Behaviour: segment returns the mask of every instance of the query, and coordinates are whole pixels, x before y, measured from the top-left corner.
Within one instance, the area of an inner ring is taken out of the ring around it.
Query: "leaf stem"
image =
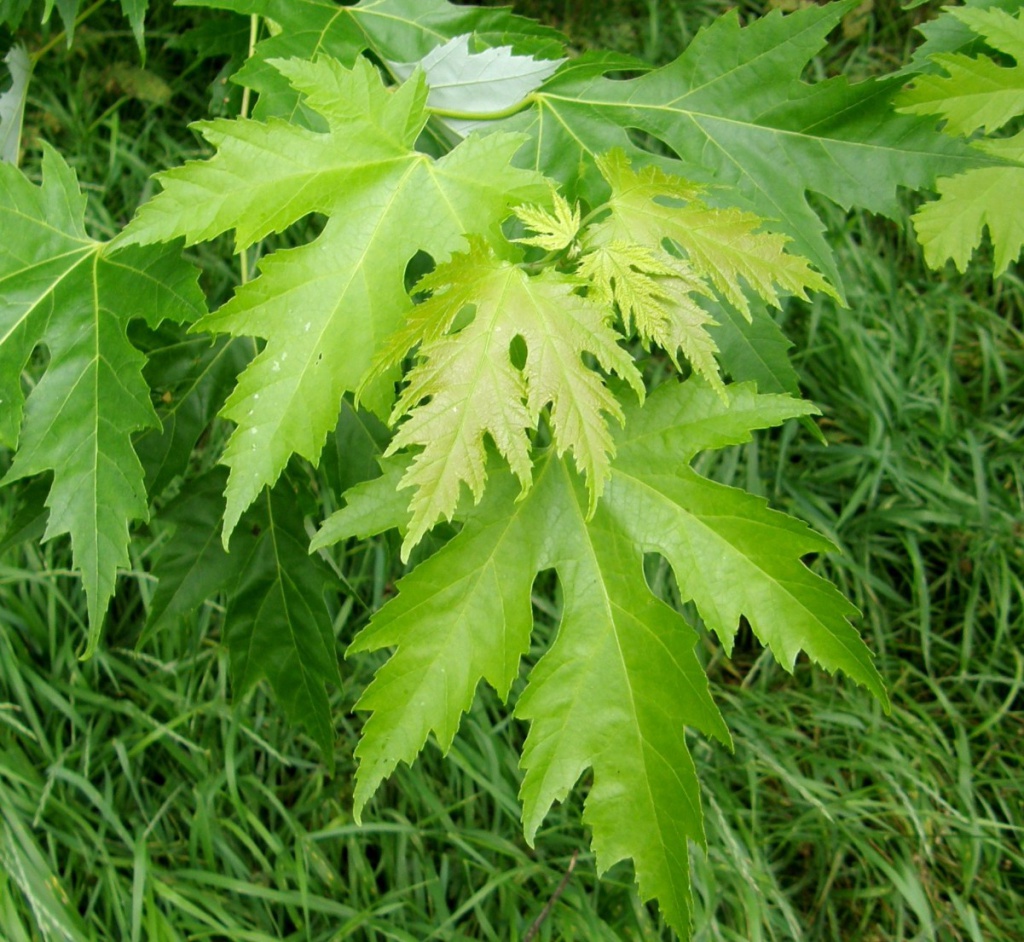
[[[250,25],[247,55],[247,60],[252,58],[258,37],[259,19],[258,14],[251,14],[250,19]],[[241,284],[245,284],[251,279],[251,273],[249,263],[248,248],[242,248],[239,253],[240,263],[240,278]],[[251,89],[247,84],[243,91],[239,117],[243,119],[247,118],[251,104]]]
[[[33,66],[37,63],[40,58],[56,46],[62,41],[67,38],[68,32],[66,29],[61,31],[47,43],[30,55],[31,62]],[[93,4],[75,18],[73,28],[74,29],[87,19],[98,9],[105,4],[105,0],[97,0]]]
[[[463,120],[496,121],[514,115],[530,107],[538,101],[536,94],[531,93],[518,103],[496,111],[488,112],[473,112],[431,107],[428,105],[426,110],[435,117]]]
[[[575,849],[566,870],[560,882],[539,915],[527,931],[523,938],[523,942],[530,942],[536,936],[545,920],[549,915],[555,904],[566,888],[577,862],[579,850]]]

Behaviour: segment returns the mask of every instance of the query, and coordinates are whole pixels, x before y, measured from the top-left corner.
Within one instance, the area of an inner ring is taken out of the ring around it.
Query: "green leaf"
[[[693,598],[702,618],[729,643],[741,617],[746,617],[789,669],[800,647],[831,670],[844,670],[886,702],[884,689],[864,646],[846,619],[854,611],[836,591],[802,564],[804,554],[829,548],[828,542],[748,494],[704,480],[687,465],[701,451],[747,442],[752,431],[812,412],[814,407],[786,396],[757,394],[750,384],[729,387],[727,404],[704,381],[660,385],[643,406],[628,406],[605,494],[591,516],[585,482],[551,448],[537,460],[533,488],[524,496],[510,471],[495,471],[482,502],[466,510],[464,528],[444,548],[400,581],[399,590],[355,640],[349,653],[396,647],[357,706],[372,711],[358,749],[357,813],[399,761],[411,762],[432,733],[445,751],[482,678],[505,697],[530,642],[530,592],[536,573],[553,567],[562,586],[563,612],[555,642],[533,670],[515,713],[532,723],[523,754],[523,798],[526,833],[531,841],[553,801],[562,800],[588,766],[594,770],[583,819],[591,828],[600,871],[627,857],[634,859],[642,898],[657,897],[668,922],[682,934],[690,923],[687,840],[703,843],[699,789],[683,733],[687,725],[729,743],[728,732],[708,692],[706,677],[694,654],[695,634],[676,613],[654,597],[643,578],[643,554],[661,551],[670,562],[684,596]],[[329,535],[340,539],[388,525],[355,511]],[[374,485],[357,489],[352,506],[370,496]],[[314,545],[330,542],[324,531]]]
[[[55,6],[60,16],[64,29],[67,34],[67,44],[70,49],[76,21],[80,11],[81,0],[44,0],[44,8],[42,18],[43,23],[47,23]]]
[[[786,418],[815,413],[813,405],[784,396],[755,394],[752,386],[731,387],[728,405],[695,383],[687,383],[681,392],[657,391],[644,411],[630,414],[622,434],[608,496],[609,505],[630,509],[622,514],[622,525],[638,544],[663,554],[672,566],[683,600],[693,599],[705,622],[730,651],[741,615],[748,620],[756,636],[769,647],[781,665],[792,672],[797,651],[802,650],[829,671],[843,670],[887,704],[885,689],[865,646],[847,620],[858,612],[831,584],[811,572],[801,561],[806,554],[835,550],[834,545],[791,517],[769,509],[765,500],[700,477],[685,464],[701,450],[746,442],[752,428],[778,424]]]
[[[25,14],[31,6],[33,0],[0,0],[0,24],[6,25],[13,31],[18,29]]]
[[[404,535],[408,530],[411,515],[407,496],[400,488],[400,484],[408,469],[410,461],[409,456],[403,455],[381,460],[382,474],[353,486],[345,492],[346,505],[326,519],[310,543],[310,550],[315,551],[351,537],[365,539],[393,528],[398,529]]]
[[[715,322],[708,330],[719,348],[719,358],[724,369],[735,382],[753,381],[760,392],[799,395],[799,380],[788,354],[793,344],[786,336],[763,304],[755,303],[750,306],[750,319],[745,318],[730,305],[708,302]]]
[[[11,86],[0,95],[0,163],[18,165],[20,153],[20,142],[24,113],[32,67],[31,59],[23,46],[15,45],[7,52],[4,61],[11,75]]]
[[[810,7],[787,16],[773,12],[742,29],[735,10],[700,32],[674,63],[625,82],[571,72],[557,74],[532,96],[532,107],[494,125],[528,132],[533,141],[528,163],[567,185],[569,199],[578,194],[594,207],[603,201],[608,191],[594,164],[595,157],[620,147],[635,164],[653,163],[678,176],[710,185],[706,197],[717,205],[737,205],[750,210],[793,239],[793,247],[838,287],[841,283],[831,251],[820,233],[824,226],[806,199],[809,190],[846,207],[857,206],[894,216],[900,212],[897,188],[930,186],[936,177],[986,164],[986,158],[935,132],[927,120],[891,117],[890,102],[899,80],[869,81],[854,85],[842,76],[811,84],[803,80],[804,69],[851,6],[849,2]],[[627,129],[636,129],[666,144],[678,158],[655,157],[632,144]]]
[[[141,56],[144,62],[145,56],[144,36],[145,30],[145,16],[148,6],[149,0],[119,0],[124,15],[128,20]]]
[[[147,491],[154,496],[160,494],[175,477],[186,472],[196,444],[212,422],[241,371],[252,357],[252,344],[238,339],[221,339],[211,344],[209,337],[189,337],[185,336],[160,346],[150,355],[145,372],[146,379],[156,398],[160,428],[146,428],[134,438],[135,449],[144,468]]]
[[[306,725],[328,762],[333,764],[334,727],[325,685],[341,685],[331,619],[323,594],[336,582],[332,572],[320,558],[308,554],[303,516],[286,479],[261,497],[245,516],[226,553],[211,525],[223,510],[224,473],[218,470],[190,483],[189,488],[166,508],[164,519],[176,528],[153,571],[159,581],[151,606],[147,631],[164,630],[217,594],[225,595],[224,635],[229,649],[235,697],[242,697],[260,678],[267,678],[291,722]]]
[[[399,325],[409,303],[404,286],[406,265],[421,250],[441,261],[465,244],[464,233],[474,232],[498,240],[500,222],[517,201],[546,198],[547,184],[535,173],[511,169],[508,162],[523,140],[507,133],[469,139],[437,162],[412,147],[426,119],[422,76],[390,93],[366,59],[349,70],[328,59],[278,62],[277,66],[329,124],[327,133],[317,133],[280,121],[215,121],[201,125],[204,135],[219,148],[215,157],[160,175],[165,190],[142,208],[123,238],[128,244],[183,236],[191,243],[234,227],[239,246],[246,246],[314,211],[329,214],[322,233],[310,244],[271,254],[261,262],[261,277],[238,290],[234,298],[198,326],[206,330],[266,338],[268,343],[242,376],[223,413],[237,424],[222,460],[231,467],[224,527],[225,542],[245,509],[266,485],[274,483],[293,452],[315,462],[338,417],[342,394],[357,387],[381,341]],[[362,395],[375,412],[390,406],[391,386],[386,375]]]
[[[126,332],[130,319],[141,318],[154,328],[165,319],[179,322],[199,318],[205,308],[195,269],[181,260],[179,251],[162,247],[117,251],[86,236],[83,222],[85,203],[71,170],[54,150],[44,146],[42,185],[34,186],[14,167],[0,164],[0,229],[19,235],[0,244],[0,442],[18,449],[4,483],[51,471],[54,476],[47,503],[50,513],[45,539],[70,533],[76,566],[81,572],[88,603],[90,629],[86,657],[94,650],[118,568],[128,565],[129,522],[149,516],[142,469],[131,442],[132,433],[158,422],[142,372],[144,357],[129,342]],[[47,369],[25,404],[20,375],[41,343],[50,354]]]
[[[0,534],[0,557],[10,549],[24,543],[41,539],[45,532],[48,515],[45,503],[52,483],[48,475],[43,475],[34,479],[26,485],[18,489],[13,496],[15,500],[15,509],[8,519],[6,527]]]
[[[465,483],[479,502],[486,478],[485,435],[490,437],[526,490],[531,480],[530,441],[526,432],[538,427],[541,410],[550,404],[552,434],[558,455],[571,451],[578,467],[585,472],[593,509],[609,473],[612,440],[606,416],[622,421],[622,410],[600,375],[583,363],[587,354],[607,371],[614,371],[643,397],[643,381],[598,304],[576,293],[580,281],[548,269],[534,278],[517,266],[499,259],[475,240],[469,254],[460,254],[422,281],[417,288],[434,290],[432,298],[417,307],[406,329],[395,335],[382,356],[378,370],[400,359],[414,342],[421,341],[420,361],[411,371],[390,421],[406,416],[386,454],[411,446],[421,446],[400,486],[417,488],[411,502],[412,518],[403,549],[403,558],[439,518],[451,519],[459,500],[460,484]],[[526,343],[525,365],[517,368],[510,348],[517,337]],[[473,321],[454,332],[448,332],[468,304],[474,307]]]
[[[532,722],[520,762],[525,772],[520,794],[526,835],[531,844],[552,803],[563,800],[586,768],[594,770],[582,820],[591,828],[598,869],[603,872],[620,860],[632,857],[642,899],[656,898],[667,922],[684,934],[690,923],[688,840],[704,846],[699,785],[684,735],[687,725],[730,744],[729,732],[711,698],[705,674],[694,652],[696,635],[679,614],[652,595],[644,580],[641,553],[623,531],[614,500],[602,502],[592,520],[586,521],[586,499],[562,462],[551,468],[549,513],[558,515],[548,535],[554,551],[540,565],[554,565],[563,588],[563,611],[555,642],[533,670],[515,715]]]

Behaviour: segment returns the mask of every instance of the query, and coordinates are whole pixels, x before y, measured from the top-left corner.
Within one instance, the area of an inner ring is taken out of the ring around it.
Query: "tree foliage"
[[[234,78],[258,95],[252,114],[197,123],[211,154],[157,175],[160,190],[109,243],[86,234],[81,190],[65,160],[47,146],[37,183],[14,166],[27,69],[0,103],[0,221],[0,442],[13,451],[4,482],[49,475],[47,538],[69,533],[90,609],[86,656],[94,650],[118,570],[129,564],[130,527],[156,507],[169,539],[158,563],[150,626],[168,627],[211,596],[220,596],[236,692],[266,677],[291,720],[306,725],[330,762],[335,730],[328,691],[341,680],[327,596],[339,591],[330,552],[340,542],[399,530],[404,560],[421,557],[346,652],[393,650],[356,706],[368,715],[356,753],[355,816],[399,762],[413,762],[431,736],[447,751],[482,680],[505,699],[522,673],[527,682],[512,711],[530,725],[522,757],[523,826],[531,843],[549,808],[592,769],[585,814],[601,869],[631,858],[644,899],[657,898],[667,921],[684,935],[690,922],[688,845],[704,842],[698,782],[684,730],[731,742],[695,650],[697,630],[648,587],[643,555],[660,552],[704,626],[730,651],[741,619],[789,671],[801,651],[827,671],[842,671],[887,705],[884,684],[852,623],[857,611],[804,561],[832,544],[760,498],[702,477],[691,465],[700,453],[746,442],[753,433],[817,411],[802,399],[771,309],[820,291],[841,298],[842,284],[811,196],[892,215],[900,187],[939,187],[943,197],[916,217],[929,260],[965,263],[987,223],[1002,271],[1021,248],[1022,229],[990,194],[1020,187],[1017,137],[972,146],[934,127],[939,116],[956,135],[1001,128],[1021,111],[1020,68],[947,50],[913,60],[910,69],[940,66],[892,104],[906,74],[857,83],[840,76],[810,83],[802,76],[853,0],[764,16],[746,27],[731,12],[700,33],[677,60],[657,70],[603,52],[570,57],[559,33],[508,12],[427,0],[191,0],[191,5],[244,13],[273,26]],[[321,222],[308,242],[269,251],[226,304],[210,312],[182,248],[232,231],[240,252],[315,215]],[[558,577],[562,616],[554,640],[531,668],[533,583],[545,569]],[[1022,17],[974,8],[949,14],[1001,54],[1020,59]],[[197,471],[193,458],[208,430],[228,426],[220,469]],[[188,326],[144,353],[130,340],[133,323]],[[122,0],[123,12],[140,38],[146,3]],[[30,5],[5,2],[0,19],[16,27]],[[342,509],[318,521],[320,488]],[[422,543],[441,520],[455,525],[449,538]],[[70,30],[79,6],[55,4]]]

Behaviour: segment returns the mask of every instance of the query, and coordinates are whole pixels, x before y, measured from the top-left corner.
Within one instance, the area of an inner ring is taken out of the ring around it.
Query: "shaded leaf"
[[[11,76],[11,86],[0,95],[0,162],[17,165],[20,157],[20,143],[25,107],[32,68],[32,63],[24,47],[16,44],[7,52],[4,61]]]
[[[370,48],[381,61],[417,63],[444,41],[469,34],[483,47],[510,46],[519,54],[551,59],[562,54],[564,38],[558,32],[532,20],[512,14],[507,8],[492,9],[454,4],[444,0],[366,0],[342,7],[319,0],[185,0],[184,5],[211,7],[267,17],[281,27],[277,34],[261,41],[235,79],[261,93],[255,111],[255,117],[301,113],[316,126],[318,118],[303,111],[296,90],[283,80],[271,61],[278,58],[330,56],[350,67],[362,51]]]
[[[267,678],[291,722],[306,725],[329,763],[333,763],[334,729],[325,685],[341,685],[331,619],[323,595],[336,582],[332,572],[320,558],[309,555],[303,517],[287,480],[262,496],[246,514],[226,553],[211,523],[223,512],[224,471],[217,470],[191,483],[188,489],[167,507],[163,518],[176,528],[153,570],[159,581],[151,606],[147,631],[163,630],[200,607],[207,600],[219,596],[225,599],[224,636],[229,650],[235,696],[241,696],[263,677]]]

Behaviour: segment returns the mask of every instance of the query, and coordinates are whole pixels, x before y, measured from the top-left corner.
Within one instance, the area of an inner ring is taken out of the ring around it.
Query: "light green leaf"
[[[53,470],[46,539],[70,533],[76,566],[81,572],[88,603],[90,629],[86,657],[94,650],[118,568],[128,566],[129,522],[149,516],[142,468],[131,442],[133,432],[158,423],[142,373],[145,358],[127,341],[128,321],[141,317],[153,328],[163,320],[195,320],[206,310],[194,268],[181,260],[179,251],[164,247],[116,251],[87,237],[83,223],[85,204],[72,172],[55,150],[44,148],[42,186],[35,187],[14,167],[0,164],[0,230],[18,232],[18,239],[0,242],[0,441],[19,447],[4,483]],[[20,375],[39,343],[50,351],[47,370],[24,404]]]
[[[931,60],[945,71],[947,75],[923,75],[915,78],[913,84],[898,97],[896,104],[903,113],[940,116],[946,120],[948,133],[968,135],[981,128],[986,134],[998,130],[1024,111],[1024,11],[1014,16],[1000,9],[949,9],[948,14],[979,34],[991,47],[1014,59],[1018,65],[1009,68],[984,55],[973,57],[958,53],[935,53]]]
[[[941,179],[938,184],[939,199],[927,203],[912,217],[917,237],[924,249],[927,263],[935,269],[951,259],[960,271],[964,272],[987,227],[994,247],[994,275],[998,277],[1018,258],[1024,245],[1024,165],[997,169],[979,169],[954,177]]]
[[[379,671],[355,707],[372,711],[355,752],[359,762],[354,800],[357,820],[379,783],[402,761],[411,764],[432,732],[442,750],[447,752],[464,712],[470,708],[479,679],[485,679],[504,698],[518,673],[519,659],[528,651],[532,626],[531,591],[538,567],[537,560],[551,521],[544,517],[549,504],[533,492],[517,504],[518,484],[508,472],[497,472],[484,501],[458,537],[399,582],[399,594],[374,616],[370,625],[359,634],[345,656],[395,645],[398,649]]]
[[[523,244],[539,247],[550,252],[560,251],[570,246],[578,234],[581,223],[579,204],[572,206],[556,190],[552,190],[552,212],[537,206],[524,205],[515,208],[515,216],[528,228],[536,234],[515,240]]]
[[[807,289],[835,294],[823,277],[811,269],[806,259],[785,252],[787,236],[763,231],[763,219],[738,209],[718,209],[707,206],[699,197],[700,189],[687,181],[667,174],[652,165],[637,171],[631,168],[623,151],[617,150],[596,159],[599,170],[611,186],[610,215],[591,230],[587,243],[597,246],[612,242],[639,243],[656,249],[668,237],[682,250],[694,271],[709,280],[728,302],[749,317],[749,306],[742,289],[744,283],[767,303],[778,307],[780,290],[805,299]]]
[[[399,488],[410,462],[409,456],[402,455],[382,460],[382,474],[378,477],[356,484],[345,492],[346,505],[327,518],[310,543],[310,551],[314,551],[355,536],[362,540],[394,528],[405,534],[408,528],[410,516],[408,495]]]
[[[558,455],[570,452],[586,477],[593,509],[609,472],[612,442],[606,416],[621,420],[622,410],[599,374],[584,364],[583,355],[592,355],[603,369],[617,373],[642,397],[645,388],[629,354],[618,345],[618,335],[607,325],[605,308],[576,293],[579,281],[548,269],[533,278],[516,265],[500,260],[476,241],[469,252],[435,271],[425,282],[435,293],[414,312],[423,342],[419,350],[420,361],[412,370],[392,416],[392,424],[407,414],[387,453],[411,446],[421,446],[400,486],[417,488],[411,502],[412,519],[403,549],[404,558],[438,518],[451,519],[459,500],[460,484],[465,483],[479,502],[486,478],[485,434],[489,436],[527,490],[531,479],[530,442],[526,431],[537,427],[542,409],[550,405],[552,433]],[[386,350],[382,365],[403,355],[411,336],[405,331]],[[470,302],[474,307],[473,321],[454,332],[446,333]],[[516,337],[525,342],[525,364],[518,368],[510,350]]]
[[[505,697],[530,641],[530,589],[536,573],[553,567],[562,586],[563,612],[555,641],[531,673],[515,713],[532,724],[523,752],[523,797],[526,834],[531,841],[553,801],[562,800],[588,767],[594,770],[583,819],[591,828],[600,871],[625,858],[633,858],[642,898],[657,897],[668,922],[682,934],[689,924],[688,841],[703,842],[699,790],[684,736],[688,726],[729,743],[729,734],[708,692],[706,677],[693,652],[696,636],[677,613],[652,596],[643,576],[643,553],[660,551],[669,559],[683,594],[694,599],[703,619],[728,641],[744,615],[789,668],[799,647],[832,670],[844,670],[886,702],[884,690],[865,647],[846,619],[854,611],[836,591],[802,565],[804,554],[829,548],[828,542],[748,494],[705,481],[687,466],[700,451],[747,442],[753,430],[812,412],[814,407],[786,396],[757,394],[751,384],[729,387],[728,405],[700,379],[660,385],[643,406],[628,405],[606,492],[591,516],[585,482],[551,448],[537,459],[533,488],[523,497],[511,472],[495,470],[482,502],[466,511],[464,528],[447,546],[400,581],[399,591],[356,640],[349,652],[396,647],[358,707],[372,711],[358,749],[357,806],[361,811],[375,787],[400,761],[411,762],[432,733],[445,751],[482,678]]]
[[[696,635],[678,614],[652,595],[644,580],[641,554],[622,529],[613,501],[603,502],[591,521],[586,520],[586,499],[562,462],[551,466],[550,512],[558,514],[548,536],[554,550],[544,563],[555,565],[563,590],[563,612],[555,642],[533,670],[515,714],[532,723],[520,762],[525,772],[520,794],[527,840],[531,842],[553,802],[563,800],[585,770],[593,768],[593,783],[587,796],[583,820],[591,828],[598,869],[603,872],[620,860],[632,858],[642,899],[656,897],[667,922],[683,933],[690,923],[688,840],[704,846],[699,784],[685,738],[685,727],[694,727],[729,744],[729,733],[709,693],[705,674],[694,652]]]
[[[441,261],[465,244],[464,232],[499,239],[499,224],[512,205],[527,199],[545,200],[548,185],[535,173],[510,169],[509,162],[522,140],[506,133],[468,140],[437,161],[412,149],[426,118],[422,77],[389,91],[366,59],[349,71],[330,59],[291,61],[276,64],[330,125],[327,133],[317,133],[280,121],[216,121],[201,126],[219,152],[212,158],[161,175],[164,191],[143,207],[124,235],[125,242],[148,242],[183,235],[192,243],[234,227],[239,244],[245,246],[313,211],[328,214],[327,224],[313,243],[271,254],[261,262],[261,277],[239,289],[234,298],[198,326],[205,330],[266,338],[268,343],[242,375],[222,414],[237,424],[222,461],[231,467],[224,525],[225,542],[242,513],[265,486],[274,482],[293,453],[316,462],[328,433],[336,425],[343,393],[356,388],[383,339],[397,328],[409,305],[404,284],[407,263],[420,250]],[[362,393],[364,402],[378,412],[390,407],[391,378],[384,376]]]
[[[937,181],[939,199],[924,205],[912,218],[928,264],[937,268],[950,259],[964,272],[987,227],[994,247],[995,277],[1005,272],[1024,247],[1024,131],[1011,137],[975,141],[976,150],[1015,165],[976,169]],[[981,54],[974,59],[962,54],[935,53],[931,59],[948,74],[921,76],[897,100],[902,111],[944,117],[947,133],[968,135],[980,129],[988,133],[1002,128],[1024,113],[1024,10],[1013,16],[1000,8],[983,9],[974,6],[948,9],[941,19],[950,20],[979,34],[991,47],[1017,60],[1012,68]]]

